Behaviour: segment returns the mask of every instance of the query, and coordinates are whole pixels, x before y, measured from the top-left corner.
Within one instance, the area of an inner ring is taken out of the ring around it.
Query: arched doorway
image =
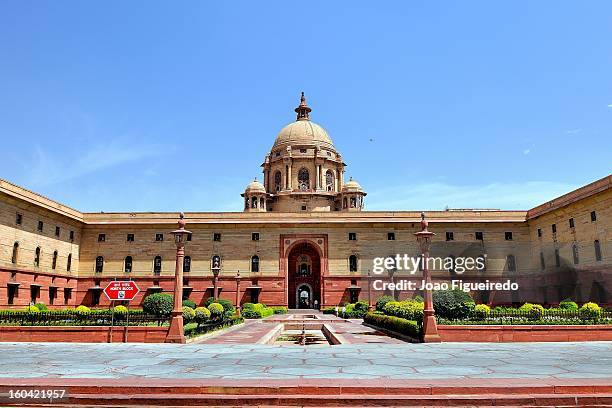
[[[320,290],[321,262],[319,253],[313,245],[307,242],[301,242],[296,244],[290,251],[287,258],[288,264],[288,300],[289,308],[312,308],[316,305],[321,305]]]

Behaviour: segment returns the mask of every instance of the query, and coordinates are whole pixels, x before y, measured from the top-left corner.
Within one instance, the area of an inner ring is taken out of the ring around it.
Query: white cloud
[[[438,182],[405,185],[370,191],[365,202],[367,210],[420,210],[424,209],[437,210],[442,210],[447,206],[451,208],[494,208],[510,210],[527,210],[579,187],[578,185],[555,182],[535,181],[520,183],[494,183],[483,185],[454,185]]]
[[[607,106],[608,108],[612,108],[612,104],[608,104]]]
[[[523,149],[523,154],[526,155],[530,154],[531,150],[529,149],[525,149],[524,151]]]
[[[581,128],[577,128],[579,129],[574,129],[566,130],[566,134],[577,134],[583,131],[582,130]]]

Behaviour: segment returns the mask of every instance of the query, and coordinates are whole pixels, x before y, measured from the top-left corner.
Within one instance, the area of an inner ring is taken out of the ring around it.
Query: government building
[[[379,276],[372,275],[373,259],[401,254],[420,255],[414,233],[420,229],[421,211],[365,211],[366,190],[354,179],[346,180],[344,159],[325,129],[311,120],[311,110],[302,94],[295,121],[281,129],[263,162],[261,182],[255,179],[242,191],[243,212],[196,212],[184,214],[191,234],[186,246],[183,296],[201,304],[214,295],[234,301],[239,273],[241,302],[255,302],[299,308],[333,306],[368,298],[368,275],[391,282],[401,278],[401,272],[390,270]],[[130,305],[137,307],[148,293],[173,291],[176,248],[170,232],[175,229],[179,213],[87,213],[77,210],[0,179],[0,308],[22,308],[34,301],[57,307],[84,305],[106,307],[109,303],[102,291],[111,279],[135,280],[142,291]],[[435,282],[460,278],[467,282],[518,282],[519,291],[484,290],[471,293],[476,301],[492,304],[518,304],[526,301],[552,305],[568,297],[578,302],[611,303],[612,255],[610,227],[612,207],[612,174],[529,210],[517,211],[467,209],[426,212],[430,230],[436,233],[432,243],[431,257],[485,257],[485,268],[460,274],[453,268],[432,270]],[[373,299],[385,293],[403,299],[420,291],[370,291]]]

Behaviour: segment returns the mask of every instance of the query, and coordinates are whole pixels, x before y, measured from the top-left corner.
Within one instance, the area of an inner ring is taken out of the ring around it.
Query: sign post
[[[105,287],[104,292],[108,299],[112,301],[113,308],[112,311],[112,318],[110,338],[110,342],[112,342],[112,332],[114,324],[114,309],[115,301],[127,301],[128,303],[136,297],[140,290],[134,281],[123,281],[113,280]],[[127,341],[127,326],[126,329],[124,341]],[[127,323],[129,325],[129,308],[128,310]]]

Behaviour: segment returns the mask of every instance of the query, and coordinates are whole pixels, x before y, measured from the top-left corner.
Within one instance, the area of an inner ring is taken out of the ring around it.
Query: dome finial
[[[295,110],[297,114],[297,116],[296,120],[309,120],[309,114],[312,110],[307,104],[304,92],[301,92],[300,104],[299,105]]]

